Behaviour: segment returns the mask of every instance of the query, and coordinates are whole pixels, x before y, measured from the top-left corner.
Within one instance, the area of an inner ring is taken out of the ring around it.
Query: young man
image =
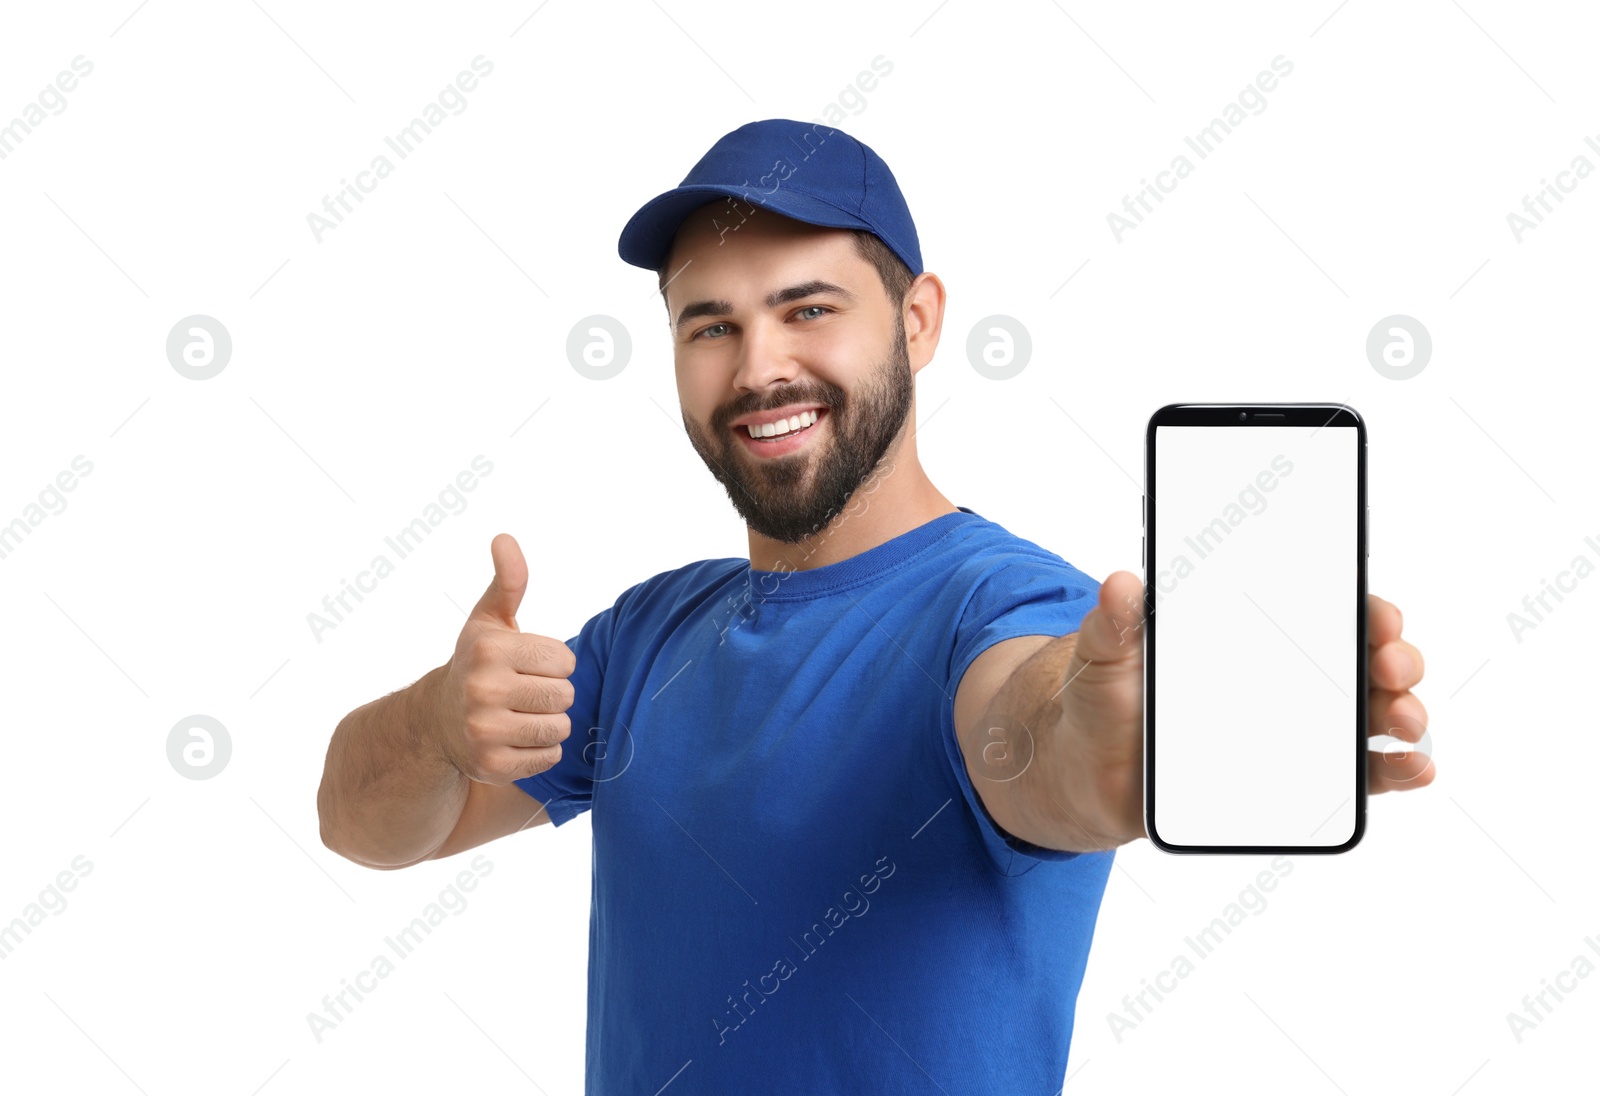
[[[1062,1084],[1080,982],[1115,847],[1145,835],[1142,821],[1140,580],[1124,570],[1099,583],[1058,556],[943,496],[917,461],[913,375],[932,360],[941,333],[945,287],[923,268],[915,229],[893,174],[872,150],[836,129],[768,119],[724,135],[678,187],[644,204],[621,233],[620,256],[658,274],[668,315],[683,422],[690,441],[748,526],[749,558],[705,559],[634,584],[563,645],[515,626],[528,570],[514,539],[502,533],[491,545],[496,574],[445,664],[408,689],[351,713],[335,732],[319,802],[327,845],[371,867],[397,867],[450,855],[547,819],[558,826],[591,811],[594,871],[589,946],[587,1092],[795,1092],[1052,1092]],[[1373,598],[1373,725],[1422,731],[1426,715],[1409,690],[1422,671],[1393,606]],[[1372,790],[1427,784],[1425,756],[1374,775]]]

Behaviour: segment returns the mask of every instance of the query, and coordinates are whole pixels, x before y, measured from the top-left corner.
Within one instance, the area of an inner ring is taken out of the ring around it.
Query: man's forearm
[[[373,868],[398,868],[419,862],[442,844],[459,820],[468,792],[468,779],[433,746],[426,721],[432,717],[434,688],[445,669],[440,666],[409,687],[360,707],[342,719],[331,737],[317,799],[322,838],[327,847],[356,862]]]
[[[1046,848],[1083,852],[1111,849],[1143,835],[1140,743],[1110,738],[1126,730],[1097,724],[1094,713],[1066,703],[1074,683],[1068,680],[1077,640],[1076,632],[1043,645],[1013,671],[998,690],[981,722],[967,731],[979,749],[966,751],[975,761],[968,769],[997,823],[1014,836]],[[1097,672],[1092,664],[1081,671],[1085,675]]]

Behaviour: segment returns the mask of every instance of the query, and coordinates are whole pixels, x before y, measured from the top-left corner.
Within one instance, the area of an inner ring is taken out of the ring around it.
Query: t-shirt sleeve
[[[597,727],[601,691],[612,640],[615,605],[591,617],[576,636],[565,642],[575,655],[575,668],[569,678],[575,697],[567,712],[570,722],[570,734],[561,744],[562,755],[557,764],[541,773],[518,779],[515,783],[544,806],[552,824],[558,827],[591,807],[596,761],[604,756],[604,742]]]
[[[1041,847],[1011,835],[997,825],[982,802],[968,773],[955,730],[954,698],[961,679],[972,662],[996,642],[1027,635],[1060,636],[1077,631],[1083,619],[1097,602],[1100,583],[1052,553],[1037,548],[1035,552],[1010,554],[983,575],[957,624],[947,700],[943,707],[943,737],[945,749],[964,798],[996,867],[1005,875],[1020,875],[1042,862],[1073,860],[1079,853]]]

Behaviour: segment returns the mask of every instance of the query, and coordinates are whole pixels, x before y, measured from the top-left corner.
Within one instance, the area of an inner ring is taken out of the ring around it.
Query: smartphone
[[[1146,832],[1155,846],[1172,853],[1339,853],[1355,847],[1365,830],[1368,694],[1366,429],[1362,418],[1346,404],[1282,404],[1173,404],[1161,407],[1149,419],[1146,440],[1143,565],[1145,572],[1144,797]]]

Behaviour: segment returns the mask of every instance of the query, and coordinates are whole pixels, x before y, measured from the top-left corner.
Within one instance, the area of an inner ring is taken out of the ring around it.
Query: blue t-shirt
[[[1062,1085],[1080,983],[1113,853],[1074,854],[1032,846],[998,829],[978,799],[955,738],[952,701],[967,665],[993,643],[1016,636],[1070,634],[1097,601],[1099,583],[1054,554],[963,507],[839,563],[792,572],[754,570],[747,558],[701,560],[632,586],[567,642],[576,656],[570,733],[557,766],[516,783],[545,805],[555,827],[592,811],[592,903],[589,933],[586,1093],[718,1093],[1052,1093]]]

